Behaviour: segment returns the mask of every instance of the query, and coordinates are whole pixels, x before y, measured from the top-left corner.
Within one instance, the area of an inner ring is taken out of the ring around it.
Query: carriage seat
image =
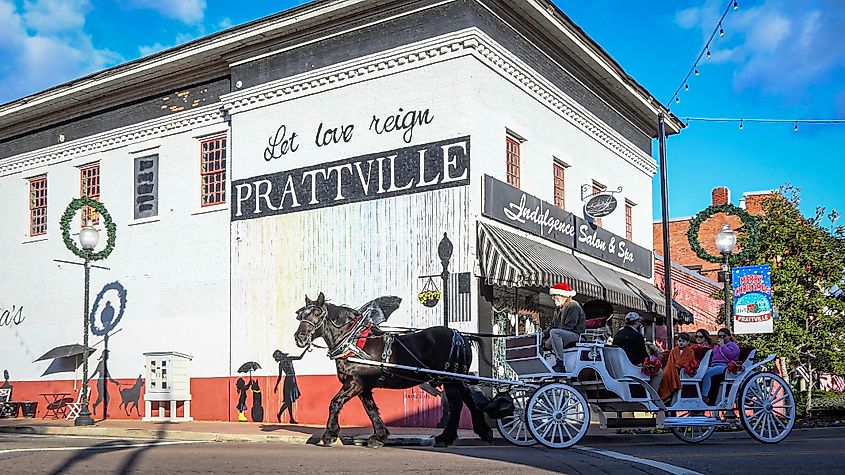
[[[619,379],[626,376],[632,376],[647,380],[649,378],[644,375],[641,368],[631,363],[625,351],[619,347],[607,346],[603,348],[606,367],[611,376],[615,379]]]
[[[708,350],[704,355],[699,362],[699,365],[695,375],[691,376],[687,375],[683,369],[680,370],[681,379],[682,383],[685,382],[693,382],[697,383],[701,381],[709,366],[712,350]]]
[[[553,351],[553,348],[550,337],[546,337],[548,338],[543,338],[542,345],[542,350],[547,351]],[[577,342],[571,342],[571,343],[564,345],[564,349],[575,348],[577,344]]]

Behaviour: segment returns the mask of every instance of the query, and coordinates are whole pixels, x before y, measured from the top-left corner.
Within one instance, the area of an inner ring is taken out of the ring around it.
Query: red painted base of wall
[[[440,398],[430,395],[418,387],[404,390],[374,390],[374,396],[385,424],[393,426],[420,427],[436,427],[442,413]],[[191,416],[197,420],[220,421],[238,421],[238,415],[236,407],[239,396],[236,389],[237,377],[191,378]],[[301,424],[325,424],[330,400],[341,387],[335,375],[296,376],[301,395],[294,405],[294,418]],[[72,380],[26,381],[13,382],[13,401],[38,401],[36,417],[40,419],[46,414],[47,399],[41,393],[70,393],[67,397],[77,400],[77,393]],[[115,419],[139,419],[144,416],[144,389],[141,389],[137,410],[131,401],[126,408],[121,392],[135,385],[135,379],[118,379],[119,386],[111,382],[107,385],[108,399],[107,417]],[[252,376],[259,383],[261,404],[263,408],[263,422],[278,423],[277,414],[282,404],[282,383],[278,393],[274,393],[275,376]],[[367,426],[371,424],[359,400],[355,398],[346,405],[340,415],[340,424],[346,426]],[[96,421],[104,418],[105,399],[95,406],[100,396],[96,383],[91,382],[90,400],[89,407]],[[261,415],[253,413],[255,395],[248,391],[246,402],[248,408],[245,414],[249,422],[260,422],[256,418]],[[461,428],[472,428],[468,411],[464,408],[461,419]],[[286,410],[281,416],[281,423],[289,423]]]

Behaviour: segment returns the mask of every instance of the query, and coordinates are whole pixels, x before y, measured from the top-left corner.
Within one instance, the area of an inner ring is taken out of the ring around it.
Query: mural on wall
[[[264,413],[260,388],[258,381],[252,379],[252,372],[262,368],[260,364],[254,361],[248,361],[240,366],[237,371],[239,373],[249,373],[249,378],[247,382],[241,378],[237,379],[236,388],[239,397],[237,406],[239,422],[248,422],[245,414],[248,407],[246,401],[248,394],[253,395],[251,415],[253,422],[263,422]]]
[[[143,377],[139,375],[132,387],[120,389],[121,403],[119,407],[123,407],[127,416],[131,414],[130,403],[135,408],[136,413],[140,418],[140,413],[138,407],[138,403],[140,399],[141,389],[144,384]]]
[[[17,326],[22,324],[25,320],[25,316],[23,314],[23,306],[17,307],[13,304],[10,308],[4,308],[0,307],[0,327],[10,327],[13,325]]]
[[[103,402],[103,419],[107,419],[107,409],[109,404],[110,398],[107,385],[109,381],[120,387],[120,383],[112,378],[108,370],[107,362],[108,358],[108,350],[104,349],[100,355],[96,369],[90,374],[89,378],[92,379],[99,375],[96,386],[97,392],[97,397],[92,407],[92,414],[96,415],[98,406]]]
[[[246,384],[243,378],[238,378],[236,382],[236,389],[238,396],[238,402],[236,408],[238,412],[238,422],[248,422],[245,413],[248,408],[246,401],[248,389]]]
[[[109,346],[109,340],[111,336],[120,331],[117,327],[124,315],[126,308],[126,290],[123,285],[116,281],[104,286],[95,298],[89,317],[90,330],[92,334],[103,338],[104,349],[99,358],[97,369],[89,376],[90,380],[99,375],[96,387],[98,392],[97,399],[93,406],[92,413],[96,415],[97,406],[102,402],[103,406],[102,418],[107,420],[110,397],[108,383],[112,382],[119,387],[120,383],[112,378],[108,368]],[[118,308],[116,311],[112,302],[117,301]]]
[[[278,375],[274,389],[274,393],[278,393],[278,386],[284,375],[284,381],[282,385],[282,390],[283,394],[282,399],[283,403],[277,414],[277,421],[281,423],[281,417],[286,408],[288,412],[288,421],[292,424],[298,424],[293,413],[293,404],[301,395],[299,388],[297,384],[293,361],[297,361],[302,359],[308,350],[307,348],[298,356],[291,356],[277,349],[273,354],[274,360],[278,362]]]
[[[4,378],[4,383],[0,387],[0,417],[15,417],[17,414],[17,407],[6,403],[14,400],[13,397],[13,387],[9,380],[9,375],[8,370],[4,370],[3,374]]]
[[[304,211],[439,189],[468,185],[470,180],[470,137],[452,139],[341,160],[239,180],[233,180],[234,205],[231,210],[231,220],[235,221]]]

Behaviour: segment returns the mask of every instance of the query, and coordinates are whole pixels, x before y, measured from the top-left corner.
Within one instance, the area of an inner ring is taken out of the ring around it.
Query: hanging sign
[[[653,259],[651,251],[607,230],[596,226],[573,214],[489,176],[484,176],[484,196],[483,215],[535,235],[646,277],[651,278]]]
[[[770,266],[768,264],[754,266],[736,267],[732,269],[733,305],[733,326],[735,334],[773,333],[772,299],[771,276]]]
[[[615,197],[610,194],[600,194],[592,197],[584,204],[584,211],[585,215],[595,218],[599,218],[610,215],[616,208],[618,203]]]

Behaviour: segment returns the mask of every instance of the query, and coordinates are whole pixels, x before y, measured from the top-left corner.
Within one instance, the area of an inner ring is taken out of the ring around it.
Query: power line
[[[668,109],[674,99],[675,103],[680,103],[679,93],[682,89],[689,91],[688,79],[694,74],[697,76],[701,73],[698,68],[699,63],[704,55],[709,60],[711,56],[710,46],[717,32],[721,38],[725,34],[723,26],[723,21],[732,8],[736,11],[739,7],[738,0],[729,0],[716,26],[711,33],[702,49],[696,58],[692,66],[670,99],[665,103]]]

